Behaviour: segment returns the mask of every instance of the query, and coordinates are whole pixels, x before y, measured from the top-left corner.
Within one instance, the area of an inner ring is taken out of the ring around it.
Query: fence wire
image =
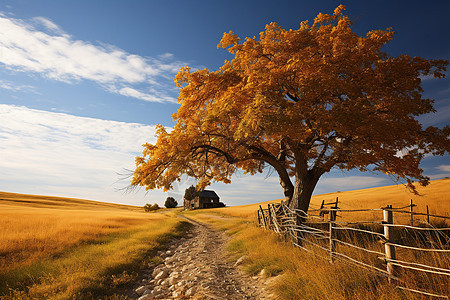
[[[412,215],[428,215],[410,211],[408,212],[401,210],[411,206],[396,208],[388,207],[380,209],[371,209],[339,210],[335,201],[327,204],[335,204],[335,207],[329,208],[311,209],[314,213],[319,212],[319,216],[313,215],[297,209],[294,210],[283,204],[275,205],[269,205],[267,209],[260,208],[258,212],[259,225],[283,235],[291,240],[292,244],[318,257],[328,260],[338,259],[346,263],[359,266],[385,276],[400,283],[401,279],[393,275],[392,266],[414,271],[441,276],[450,276],[450,269],[433,266],[422,263],[404,261],[388,256],[386,248],[391,247],[400,248],[406,250],[414,250],[429,253],[445,254],[450,253],[450,239],[448,235],[450,228],[436,228],[426,222],[427,228],[410,225],[388,223],[384,221],[344,221],[345,217],[336,222],[337,212],[342,213],[388,211],[392,213],[408,213]],[[386,232],[394,229],[403,230],[420,242],[429,244],[429,248],[401,244],[390,239]],[[346,253],[339,251],[338,245],[345,246],[370,255],[378,255],[377,259],[386,265],[387,270],[383,270],[373,262],[363,261],[361,257],[357,258],[351,257]],[[440,298],[449,298],[446,296],[408,288],[404,286],[397,286],[399,288],[413,292]],[[304,243],[328,253],[327,257],[305,247]],[[373,228],[384,229],[384,234],[373,230]],[[430,215],[437,218],[450,219],[444,216]],[[368,249],[368,245],[375,247],[380,249]],[[358,246],[355,241],[362,242]]]

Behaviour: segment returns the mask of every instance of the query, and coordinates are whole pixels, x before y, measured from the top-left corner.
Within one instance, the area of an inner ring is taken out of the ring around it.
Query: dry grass
[[[183,231],[173,213],[143,213],[140,208],[84,200],[0,193],[0,293],[0,299],[86,299],[97,298],[101,295],[110,299],[121,299],[120,293],[114,294],[116,290],[135,280],[142,261],[152,257],[152,251]],[[333,264],[299,249],[284,241],[279,236],[255,227],[257,204],[200,211],[188,212],[189,216],[212,224],[234,236],[229,248],[233,260],[245,254],[248,258],[245,267],[249,273],[256,274],[265,269],[267,276],[276,277],[270,286],[281,299],[418,299],[416,295],[404,293],[373,273],[339,262]],[[338,195],[341,208],[379,208],[388,204],[399,206],[408,205],[411,197],[417,205],[415,211],[425,211],[425,205],[429,205],[431,213],[446,215],[450,214],[449,179],[432,181],[430,187],[420,191],[424,196],[419,197],[406,193],[402,186],[394,186],[314,196],[312,202],[313,207],[317,207],[323,199],[332,202]],[[408,286],[430,286],[429,279],[411,274]],[[438,266],[448,263],[448,259],[431,258]],[[416,253],[419,262],[429,262],[430,258]],[[380,216],[358,215],[358,219],[363,217],[379,219]],[[343,249],[348,254],[358,257],[359,254]],[[6,282],[14,289],[7,291]]]
[[[410,204],[410,198],[416,206],[413,210],[417,212],[426,213],[426,207],[428,204],[430,214],[434,214],[446,216],[450,216],[450,179],[432,180],[429,186],[425,187],[418,186],[417,189],[420,195],[415,195],[411,193],[402,185],[395,185],[375,188],[341,192],[313,196],[311,202],[311,208],[319,208],[322,201],[329,202],[335,201],[336,197],[339,197],[339,207],[344,210],[349,209],[381,208],[391,204],[394,207],[403,207]],[[352,213],[344,214],[343,217],[352,220],[367,218],[370,220],[378,220],[382,219],[382,215],[380,211],[377,213]],[[397,222],[407,222],[409,217],[407,214],[396,214]],[[422,221],[426,217],[421,217]]]
[[[103,294],[124,282],[132,280],[141,265],[142,259],[155,249],[159,247],[176,234],[180,234],[181,229],[176,229],[181,222],[175,218],[173,213],[144,213],[142,208],[83,200],[40,196],[0,193],[0,276],[0,296],[6,299],[41,298],[56,299],[82,298],[90,295]],[[9,293],[7,285],[13,288]]]
[[[188,212],[190,218],[209,223],[218,228],[226,231],[234,237],[228,246],[231,259],[235,260],[244,255],[246,256],[244,267],[245,271],[252,275],[256,275],[263,270],[268,281],[268,291],[277,295],[279,299],[327,299],[331,300],[340,299],[356,300],[377,299],[416,299],[412,296],[404,294],[377,277],[374,273],[339,262],[331,264],[327,261],[299,249],[281,238],[277,234],[255,227],[253,223],[247,220],[238,218],[219,218],[211,216],[210,211],[206,213],[198,212]]]
[[[313,196],[311,200],[311,208],[319,208],[323,199],[326,202],[334,202],[337,196],[339,199],[339,207],[344,210],[349,209],[381,208],[391,204],[394,207],[402,207],[410,204],[410,198],[416,206],[413,211],[426,213],[426,207],[428,204],[430,214],[434,214],[446,216],[450,216],[450,179],[432,180],[430,185],[426,187],[418,187],[419,195],[415,195],[411,193],[402,185],[396,185],[374,188],[332,193]],[[224,208],[215,210],[221,214],[243,218],[256,218],[256,212],[260,204],[265,209],[269,203],[279,203],[281,199],[261,203]],[[369,220],[382,220],[382,212],[376,212],[374,213],[360,213],[356,214],[346,213],[340,213],[343,217],[352,220],[365,218]],[[403,221],[407,221],[409,217],[408,215],[396,215]],[[425,219],[425,217],[420,218]]]
[[[81,200],[69,201],[69,199],[60,198],[62,202],[58,202],[58,198],[52,198],[50,202],[47,198],[15,194],[0,193],[0,209],[1,213],[0,224],[2,231],[0,231],[0,254],[1,258],[0,269],[6,271],[29,264],[39,259],[52,256],[65,249],[90,242],[102,236],[116,232],[133,225],[142,224],[152,218],[161,219],[162,215],[150,215],[142,213],[137,210],[130,210],[134,207],[116,206],[108,204],[85,202]]]
[[[275,200],[269,202],[201,211],[187,212],[193,218],[210,223],[234,235],[229,247],[233,260],[245,254],[247,258],[245,268],[250,274],[258,274],[263,268],[268,276],[276,276],[270,288],[282,299],[423,299],[418,295],[397,289],[394,285],[388,284],[386,279],[364,269],[338,261],[332,264],[316,255],[328,257],[328,254],[307,246],[314,254],[303,251],[283,240],[280,236],[256,227],[256,211],[261,204],[265,209],[268,203],[281,201]],[[408,205],[411,198],[417,206],[414,210],[420,212],[426,211],[426,205],[429,205],[430,213],[450,216],[450,179],[434,180],[428,188],[419,188],[420,196],[415,196],[405,191],[403,186],[392,186],[314,196],[312,200],[312,207],[319,207],[322,201],[333,202],[338,196],[341,209],[380,208],[390,204],[396,207]],[[444,294],[448,292],[448,277],[425,275],[407,271],[400,271],[406,285],[411,288],[430,290]],[[449,268],[449,255],[433,254],[426,252],[415,253],[399,250],[397,254],[399,259],[430,264],[438,267]],[[381,268],[386,268],[376,255],[369,256],[347,246],[337,245],[338,249],[350,257],[373,262]],[[342,213],[344,219],[359,219],[382,220],[381,212],[364,214],[346,215]],[[383,245],[373,241],[365,241],[366,247],[383,252]],[[409,222],[409,215],[396,214],[396,221]],[[352,236],[347,239],[359,244],[361,238]]]

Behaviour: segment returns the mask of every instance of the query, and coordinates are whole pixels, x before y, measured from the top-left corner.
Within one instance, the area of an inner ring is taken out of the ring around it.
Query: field
[[[229,246],[229,250],[235,258],[246,255],[246,270],[255,276],[261,272],[275,280],[269,280],[272,291],[282,299],[417,299],[429,299],[413,293],[409,293],[399,289],[393,284],[389,284],[385,278],[377,276],[375,273],[338,261],[332,264],[316,255],[322,254],[307,246],[312,253],[302,251],[288,243],[272,232],[263,229],[255,228],[256,221],[256,211],[259,206],[267,207],[267,203],[276,202],[281,200],[275,200],[269,202],[204,211],[196,211],[188,213],[195,219],[212,224],[228,232],[233,235],[233,240]],[[312,200],[312,208],[318,208],[323,200],[330,203],[338,197],[341,209],[371,208],[380,208],[390,204],[396,207],[408,206],[411,198],[417,206],[413,209],[418,212],[425,212],[428,204],[430,213],[450,216],[450,179],[432,181],[430,187],[418,189],[422,196],[415,196],[405,191],[403,186],[392,186],[314,196]],[[429,255],[425,252],[414,255],[414,259],[448,269],[448,256],[436,255]],[[407,281],[408,286],[415,288],[419,280],[422,285],[448,287],[448,277],[442,276],[438,282],[426,276],[420,278],[411,276]],[[382,220],[382,216],[358,213],[353,219],[367,219]],[[396,222],[409,222],[409,216],[407,215]],[[350,250],[349,254],[358,255]]]
[[[176,217],[180,210],[161,210],[155,213],[145,213],[142,208],[130,206],[75,199],[5,193],[0,192],[0,299],[89,299],[102,297],[102,299],[126,299],[125,293],[132,283],[137,281],[143,264],[159,262],[155,252],[163,247],[174,237],[183,235],[188,226]],[[260,205],[267,207],[267,203],[185,212],[189,217],[210,224],[219,230],[225,230],[232,238],[228,248],[230,259],[235,260],[245,254],[244,270],[253,276],[263,273],[270,291],[278,295],[280,299],[420,299],[413,295],[400,291],[373,273],[338,262],[331,264],[314,255],[298,249],[271,232],[256,227],[256,211]],[[435,180],[426,189],[418,189],[422,196],[415,196],[406,192],[403,186],[391,186],[313,196],[311,208],[317,208],[323,200],[330,203],[338,197],[341,209],[378,208],[391,204],[395,207],[407,206],[412,198],[416,206],[415,211],[424,212],[428,204],[431,214],[450,216],[450,179]],[[359,215],[354,218],[369,218],[380,219],[378,215]]]
[[[410,204],[410,198],[416,206],[413,210],[419,212],[426,212],[426,207],[428,204],[430,214],[436,214],[446,216],[450,216],[450,179],[433,180],[428,187],[418,187],[419,195],[415,195],[406,190],[403,185],[396,185],[350,191],[339,192],[317,195],[313,196],[310,204],[311,208],[319,208],[323,199],[326,202],[332,202],[339,198],[339,208],[344,209],[379,208],[389,205],[393,205],[393,207],[402,207]],[[256,218],[256,211],[260,204],[263,208],[267,208],[267,204],[272,203],[278,203],[283,199],[276,200],[254,204],[231,207],[219,210],[223,214],[238,217],[249,218],[253,217]],[[377,215],[370,218],[381,218],[381,215]],[[365,215],[358,215],[357,218],[361,219]]]
[[[4,193],[0,193],[0,295],[7,299],[44,298],[54,295],[51,299],[88,298],[98,295],[116,297],[114,292],[120,293],[122,288],[135,279],[141,265],[146,258],[151,259],[152,252],[161,247],[174,236],[182,234],[183,228],[179,220],[173,217],[173,213],[165,211],[158,213],[144,213],[142,208],[83,200],[62,198]]]

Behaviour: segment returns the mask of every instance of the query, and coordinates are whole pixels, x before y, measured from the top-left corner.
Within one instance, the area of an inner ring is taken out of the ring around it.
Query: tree
[[[166,208],[173,208],[177,207],[178,203],[173,197],[167,197],[167,198],[164,205],[165,205]]]
[[[144,208],[145,212],[155,211],[159,209],[160,209],[159,205],[156,203],[152,205],[147,203],[147,204],[144,205]]]
[[[188,200],[192,200],[197,197],[198,197],[200,192],[198,191],[194,185],[192,185],[185,190],[184,199]]]
[[[338,6],[332,15],[320,13],[311,25],[305,20],[297,30],[286,30],[274,23],[268,24],[258,39],[249,37],[242,42],[233,32],[225,33],[217,48],[227,48],[234,58],[215,71],[203,70],[191,71],[189,67],[182,68],[176,76],[175,81],[180,89],[178,100],[181,106],[173,117],[176,124],[169,133],[162,125],[157,128],[157,144],[145,144],[142,157],[137,158],[132,185],[143,185],[147,189],[162,188],[167,191],[182,174],[200,179],[197,188],[202,189],[213,181],[228,183],[238,168],[252,175],[271,167],[276,171],[289,206],[307,212],[313,191],[320,177],[334,168],[345,170],[357,169],[361,171],[376,170],[391,175],[415,192],[414,180],[425,186],[430,182],[419,165],[424,155],[444,155],[449,149],[450,126],[440,129],[435,127],[424,128],[415,117],[434,111],[432,100],[422,98],[421,77],[428,76],[443,78],[449,61],[431,60],[403,55],[392,57],[380,50],[394,37],[393,29],[369,31],[364,37],[352,32],[352,21],[343,14],[344,6]]]

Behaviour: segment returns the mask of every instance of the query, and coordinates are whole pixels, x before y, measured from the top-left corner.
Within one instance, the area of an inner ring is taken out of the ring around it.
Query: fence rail
[[[339,202],[337,197],[335,202],[322,203],[319,209],[311,209],[308,214],[299,210],[293,210],[284,204],[269,204],[267,208],[258,207],[258,221],[260,226],[286,236],[295,246],[333,262],[337,259],[375,272],[386,277],[388,281],[396,284],[399,289],[432,297],[444,299],[449,299],[450,265],[450,228],[437,228],[430,224],[430,217],[449,221],[450,217],[430,214],[427,205],[427,213],[420,213],[413,210],[414,205],[411,200],[410,205],[398,208],[390,206],[378,209],[371,209],[341,210],[338,206]],[[434,291],[426,291],[408,287],[402,276],[406,272],[419,272],[423,276],[436,276],[444,277],[444,287],[440,287],[440,292],[446,293],[442,296]],[[405,254],[405,251],[416,252],[420,251],[422,255],[443,255],[444,266],[431,266],[429,261],[425,262],[410,261],[397,259],[398,254]],[[343,220],[342,213],[350,213],[373,212],[382,213],[382,220],[348,221],[337,221],[337,217]],[[409,224],[394,224],[394,215],[398,213],[406,213],[410,215]],[[401,236],[403,230],[408,234],[409,239]],[[359,253],[356,258],[348,248]],[[426,221],[420,220],[416,217],[426,216]],[[421,223],[422,227],[414,226],[415,223]],[[318,251],[313,251],[310,247],[314,247]],[[409,207],[409,211],[403,210]],[[411,244],[413,240],[415,244]]]

